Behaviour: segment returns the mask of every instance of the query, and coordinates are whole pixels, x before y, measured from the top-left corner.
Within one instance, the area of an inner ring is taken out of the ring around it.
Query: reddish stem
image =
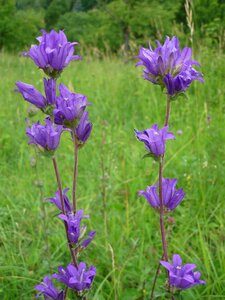
[[[65,207],[64,202],[62,190],[62,187],[59,173],[57,163],[55,157],[52,158],[52,159],[55,172],[58,188],[59,190],[60,198],[62,209],[63,214],[66,215]],[[73,263],[76,267],[78,267],[76,259],[76,257],[73,251],[72,244],[70,242],[68,232],[68,227],[66,222],[64,220],[64,223],[66,234],[68,244],[72,259]]]

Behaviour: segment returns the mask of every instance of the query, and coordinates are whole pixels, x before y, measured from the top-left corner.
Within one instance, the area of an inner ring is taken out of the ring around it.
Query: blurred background
[[[222,51],[225,48],[225,4],[223,0],[160,0],[156,1],[152,0],[0,0],[0,49],[16,52],[23,50],[34,42],[34,37],[40,34],[40,29],[64,29],[70,41],[79,41],[81,46],[80,51],[84,51],[99,56],[105,53],[115,53],[126,54],[135,52],[138,46],[145,45],[149,40],[153,41],[156,39],[162,40],[167,35],[176,35],[180,38],[182,42],[192,41],[197,48],[199,44]]]

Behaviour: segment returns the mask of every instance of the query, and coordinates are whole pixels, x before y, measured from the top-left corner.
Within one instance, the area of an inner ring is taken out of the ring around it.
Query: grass
[[[94,128],[90,139],[79,155],[78,198],[78,208],[83,208],[92,218],[86,222],[89,228],[98,231],[95,240],[79,259],[98,267],[97,276],[89,299],[99,300],[108,299],[134,300],[141,299],[149,299],[151,284],[158,261],[162,253],[160,240],[158,215],[149,207],[144,198],[138,198],[136,192],[157,181],[157,165],[150,159],[142,159],[145,147],[134,138],[133,127],[142,130],[155,123],[163,124],[165,109],[165,98],[158,87],[151,85],[141,78],[141,69],[134,68],[134,62],[125,65],[117,58],[106,58],[101,61],[87,59],[81,62],[74,62],[63,74],[60,80],[77,91],[86,95],[93,104],[89,109]],[[225,291],[225,278],[224,267],[225,263],[224,180],[225,161],[224,150],[224,74],[223,65],[224,57],[203,51],[197,58],[202,64],[202,70],[205,75],[205,85],[195,82],[188,92],[189,100],[180,99],[172,103],[170,129],[175,133],[177,140],[167,142],[165,177],[178,178],[178,186],[184,188],[187,194],[184,201],[173,213],[175,224],[166,221],[169,233],[169,254],[179,253],[185,262],[196,263],[207,285],[198,287],[185,291],[182,299],[224,299]],[[1,53],[0,57],[1,77],[0,144],[1,158],[0,197],[1,201],[0,220],[0,300],[28,300],[35,298],[34,285],[41,281],[44,275],[55,273],[58,265],[66,265],[70,261],[64,237],[64,230],[60,220],[56,218],[57,212],[53,206],[43,201],[44,197],[52,197],[56,189],[52,164],[47,158],[38,158],[32,147],[27,146],[25,131],[28,104],[23,101],[20,95],[14,93],[14,83],[18,80],[30,83],[42,90],[42,74],[29,60]],[[62,137],[61,145],[57,153],[57,157],[64,187],[72,187],[73,150],[69,135],[65,133]],[[163,299],[162,292],[165,276],[162,271],[156,289],[157,299]],[[33,120],[44,117],[38,114]]]

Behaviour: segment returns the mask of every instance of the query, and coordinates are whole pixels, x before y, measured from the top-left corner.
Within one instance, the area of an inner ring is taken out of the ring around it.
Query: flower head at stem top
[[[29,140],[28,144],[33,144],[37,145],[40,150],[44,150],[52,152],[56,150],[58,146],[60,141],[60,137],[63,130],[63,126],[57,125],[56,126],[51,122],[50,118],[46,118],[45,121],[45,125],[41,125],[40,122],[33,124],[31,128],[27,128],[26,133],[27,137],[28,136]]]
[[[21,93],[23,96],[25,101],[27,101],[43,111],[44,112],[48,114],[51,114],[54,106],[56,102],[56,81],[53,79],[48,79],[48,80],[44,78],[45,97],[33,86],[32,85],[21,82],[17,82],[16,85],[18,89],[17,92]]]
[[[57,288],[56,289],[52,283],[52,279],[47,276],[45,276],[42,283],[39,284],[35,286],[35,289],[40,292],[37,294],[37,298],[38,298],[42,295],[44,295],[45,300],[64,300],[64,292],[62,291],[58,291]]]
[[[201,276],[200,272],[195,271],[197,272],[192,271],[196,268],[196,264],[188,264],[182,265],[182,261],[181,257],[177,254],[174,254],[172,260],[172,265],[168,262],[164,261],[160,261],[161,265],[169,271],[169,279],[171,287],[173,287],[182,290],[190,288],[198,284],[205,284],[206,282],[202,280],[200,280],[200,276]]]
[[[76,268],[74,265],[70,264],[65,268],[59,266],[58,270],[59,274],[54,274],[52,277],[60,281],[73,290],[80,294],[89,290],[96,274],[96,269],[94,266],[90,266],[90,267],[86,272],[86,265],[84,262],[80,262],[78,267]]]
[[[74,55],[74,46],[78,44],[76,41],[72,43],[68,42],[67,38],[63,31],[57,32],[52,29],[49,33],[45,31],[42,32],[42,35],[37,38],[39,45],[32,45],[29,51],[22,54],[30,57],[39,68],[43,69],[45,73],[49,76],[53,78],[57,78],[66,66],[72,61],[81,59],[79,55]]]
[[[57,97],[56,103],[56,107],[54,110],[54,122],[57,124],[62,125],[66,128],[70,128],[72,129],[76,128],[79,122],[80,118],[81,118],[86,107],[86,106],[90,104],[87,102],[87,97],[83,95],[75,93],[70,92],[65,85],[61,84],[60,83],[59,88],[60,96]]]
[[[143,131],[144,132],[135,130],[135,132],[136,136],[139,141],[144,142],[146,149],[151,153],[156,156],[160,156],[164,154],[165,150],[165,144],[167,139],[175,139],[175,138],[172,132],[168,132],[168,126],[166,126],[161,129],[159,129],[158,125],[154,124],[152,127]]]
[[[163,178],[162,181],[162,192],[163,206],[166,211],[171,211],[175,209],[179,204],[182,200],[184,198],[185,194],[182,189],[176,190],[177,179],[173,179]],[[150,205],[155,209],[160,209],[160,201],[159,196],[157,192],[158,186],[159,188],[159,183],[155,184],[157,185],[149,186],[147,187],[146,191],[143,190],[139,191],[139,196],[144,196]]]
[[[197,61],[191,60],[192,51],[190,48],[186,47],[181,51],[178,38],[174,36],[171,40],[168,36],[163,45],[157,40],[158,47],[153,50],[150,45],[148,49],[144,48],[140,48],[139,56],[136,57],[140,59],[136,66],[145,66],[143,77],[154,84],[157,84],[167,89],[167,93],[172,97],[185,91],[189,87],[193,80],[198,80],[204,83],[202,73],[195,70],[192,66],[195,65],[200,65]]]

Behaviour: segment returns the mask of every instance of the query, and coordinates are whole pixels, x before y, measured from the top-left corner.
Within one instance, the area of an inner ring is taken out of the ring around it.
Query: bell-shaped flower
[[[37,124],[33,124],[31,128],[27,128],[26,133],[27,137],[28,136],[29,140],[28,144],[34,144],[38,146],[40,150],[55,151],[58,146],[60,141],[60,137],[63,130],[63,126],[57,125],[56,126],[51,122],[50,118],[46,118],[45,121],[46,124],[44,126],[40,124],[40,122],[35,123]]]
[[[178,38],[174,36],[171,40],[168,36],[163,45],[157,40],[158,47],[153,50],[150,45],[148,49],[144,48],[140,48],[139,56],[137,56],[140,60],[135,66],[143,66],[145,67],[143,75],[144,78],[155,84],[161,85],[162,87],[167,89],[167,93],[171,96],[173,96],[179,93],[185,92],[188,87],[189,87],[193,80],[199,80],[203,82],[203,75],[192,67],[194,65],[199,65],[198,61],[191,60],[192,50],[186,46],[182,51],[180,47]]]
[[[162,197],[164,209],[168,210],[166,211],[171,211],[175,209],[179,204],[182,200],[184,198],[185,194],[182,189],[176,189],[177,179],[173,179],[163,178],[162,181]],[[139,196],[144,196],[148,202],[153,208],[158,209],[160,208],[160,204],[159,191],[158,192],[159,187],[159,183],[156,183],[158,184],[152,186],[148,186],[146,190],[145,191],[143,190],[139,191]]]
[[[83,241],[81,244],[82,249],[83,248],[87,248],[88,246],[92,241],[96,234],[96,233],[95,231],[91,231],[88,233],[88,237],[84,240]]]
[[[40,109],[45,112],[47,112],[49,106],[53,107],[55,105],[56,99],[56,81],[53,79],[48,79],[48,80],[44,78],[45,97],[33,86],[32,85],[21,82],[17,82],[16,85],[18,89],[16,91],[22,94],[24,100],[34,105]]]
[[[74,55],[74,46],[79,43],[75,42],[72,43],[68,42],[67,38],[63,31],[57,32],[52,29],[49,33],[44,31],[43,30],[42,35],[37,38],[39,45],[32,45],[29,51],[23,54],[26,56],[29,56],[39,68],[43,69],[45,73],[49,76],[53,78],[57,78],[65,67],[72,61],[81,59],[79,55]]]
[[[74,265],[70,264],[65,268],[59,266],[58,270],[59,274],[54,274],[52,277],[58,280],[63,283],[67,286],[75,291],[80,293],[89,290],[96,274],[96,269],[94,266],[90,266],[90,267],[86,272],[86,265],[84,262],[80,262],[79,266],[76,268]]]
[[[52,283],[52,279],[47,276],[45,278],[44,276],[43,282],[35,286],[35,289],[39,292],[36,297],[38,298],[42,295],[44,296],[45,300],[64,300],[64,292],[62,291],[58,291],[57,288],[56,289]]]
[[[158,125],[154,124],[152,127],[143,131],[144,132],[135,130],[135,133],[138,140],[144,142],[145,146],[148,151],[156,156],[160,156],[164,154],[166,141],[168,139],[175,139],[175,138],[172,132],[168,132],[168,126],[166,126],[161,129],[159,129]]]
[[[64,205],[66,213],[70,213],[72,212],[72,208],[69,200],[66,194],[69,189],[70,188],[67,188],[63,190],[63,195]],[[58,190],[55,194],[55,197],[51,198],[47,198],[48,202],[49,200],[50,202],[55,204],[58,208],[58,209],[62,211],[62,206],[60,196],[60,194]]]
[[[196,272],[192,271],[196,268],[196,264],[188,264],[182,265],[182,261],[181,257],[177,254],[174,254],[172,260],[172,265],[168,262],[164,261],[160,261],[161,265],[169,271],[169,280],[171,287],[173,287],[182,290],[190,288],[198,284],[205,284],[206,282],[200,279],[201,274],[197,270]]]
[[[90,135],[92,128],[92,123],[88,122],[88,112],[84,112],[81,118],[80,119],[79,125],[77,126],[75,130],[75,134],[80,144],[84,144],[87,140]]]

